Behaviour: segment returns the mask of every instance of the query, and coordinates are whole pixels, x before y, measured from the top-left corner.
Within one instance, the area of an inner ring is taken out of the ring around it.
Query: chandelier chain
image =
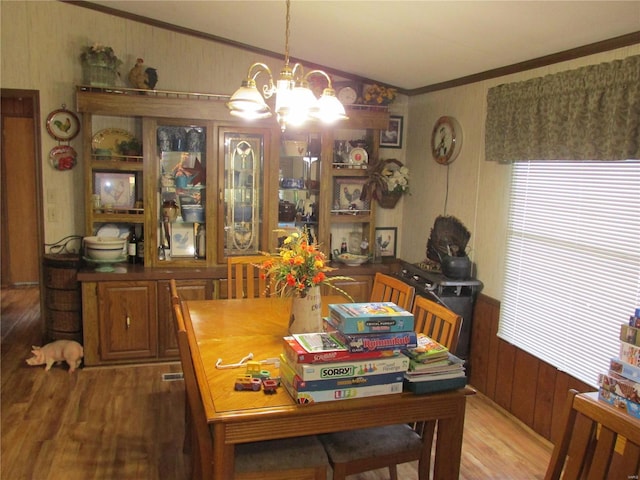
[[[289,50],[290,28],[290,0],[286,0],[286,17],[285,40],[285,67],[289,67]]]

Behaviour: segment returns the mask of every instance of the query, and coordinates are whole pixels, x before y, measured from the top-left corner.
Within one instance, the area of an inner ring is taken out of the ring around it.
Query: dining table
[[[260,368],[266,370],[274,377],[279,376],[279,359],[288,331],[291,297],[269,297],[251,299],[188,300],[182,302],[186,328],[192,336],[191,352],[201,397],[213,437],[213,479],[218,480],[230,480],[234,478],[235,446],[242,443],[319,434],[377,426],[435,420],[438,426],[435,444],[434,479],[457,479],[459,474],[466,402],[466,397],[475,392],[469,387],[437,393],[417,394],[408,391],[385,395],[302,404],[298,404],[283,386],[278,387],[274,394],[266,394],[262,391],[235,390],[236,378],[245,374],[248,357],[260,363]],[[322,298],[322,315],[327,316],[328,305],[347,302],[344,296],[325,294]]]

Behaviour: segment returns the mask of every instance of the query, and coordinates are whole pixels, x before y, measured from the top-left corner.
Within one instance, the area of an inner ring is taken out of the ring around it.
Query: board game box
[[[365,376],[359,376],[306,381],[299,377],[290,365],[286,361],[280,364],[281,379],[286,380],[293,388],[297,392],[310,392],[352,388],[362,388],[371,386],[402,382],[404,372],[387,373]]]
[[[414,327],[414,317],[412,313],[403,309],[392,302],[370,302],[366,303],[334,304],[329,304],[330,316],[332,322],[338,330],[346,334],[383,333],[390,332],[400,332],[413,331]]]
[[[290,364],[300,363],[311,364],[332,362],[355,361],[395,357],[400,355],[400,350],[379,350],[360,353],[350,353],[347,349],[318,352],[309,352],[298,343],[293,336],[283,337],[283,352]]]
[[[301,379],[306,381],[313,380],[325,380],[325,379],[375,375],[383,373],[394,373],[407,371],[409,364],[409,360],[406,356],[402,355],[369,359],[340,362],[307,364],[305,363],[291,362],[284,354],[280,357],[288,361],[289,365]]]
[[[345,345],[350,352],[355,353],[383,350],[394,350],[417,347],[417,335],[415,331],[395,332],[381,333],[349,334],[339,331],[333,323],[333,319],[329,318],[324,318],[323,327],[326,331],[338,339],[341,343]]]

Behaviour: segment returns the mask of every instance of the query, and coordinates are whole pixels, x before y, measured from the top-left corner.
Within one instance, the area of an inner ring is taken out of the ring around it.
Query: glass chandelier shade
[[[312,119],[328,124],[348,118],[345,111],[344,107],[336,97],[329,75],[321,70],[313,70],[305,75],[303,66],[297,62],[292,69],[289,65],[289,42],[290,0],[287,0],[287,8],[285,46],[285,63],[275,84],[273,74],[266,64],[258,62],[251,65],[246,78],[242,83],[240,88],[232,95],[227,105],[230,110],[231,115],[250,120],[261,119],[271,117],[272,113],[265,100],[275,95],[275,110],[278,122],[284,132],[287,125],[298,126]],[[315,75],[323,76],[327,82],[327,86],[318,100],[309,87],[309,78]],[[268,82],[263,87],[262,95],[258,90],[255,79],[263,72],[268,75]]]

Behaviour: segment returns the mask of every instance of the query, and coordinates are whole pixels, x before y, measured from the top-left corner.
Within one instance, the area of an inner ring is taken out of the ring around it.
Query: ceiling
[[[336,1],[292,0],[290,14],[290,55],[305,65],[317,64],[334,74],[374,81],[397,87],[406,92],[440,84],[525,62],[623,36],[626,44],[640,42],[640,1],[383,1]],[[286,5],[285,0],[186,1],[112,1],[71,2],[95,8],[105,7],[144,18],[129,17],[161,26],[158,22],[234,43],[282,56],[284,52]]]

